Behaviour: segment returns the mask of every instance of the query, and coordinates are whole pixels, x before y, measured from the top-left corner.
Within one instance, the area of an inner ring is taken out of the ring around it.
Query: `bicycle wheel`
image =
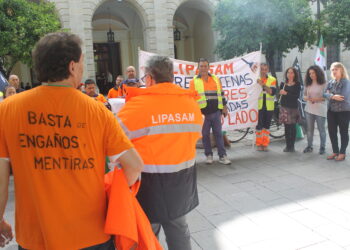
[[[228,138],[231,143],[237,142],[243,139],[247,134],[249,130],[249,128],[245,128],[243,129],[231,130],[226,132],[226,134]]]
[[[270,127],[270,136],[274,138],[282,138],[285,134],[284,125],[280,123],[279,124],[278,118],[275,117],[277,116],[273,116]]]

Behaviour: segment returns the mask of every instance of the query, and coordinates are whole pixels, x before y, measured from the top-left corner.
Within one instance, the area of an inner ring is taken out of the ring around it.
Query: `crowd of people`
[[[198,74],[191,81],[188,90],[173,84],[174,70],[172,61],[167,57],[153,56],[146,63],[144,76],[138,79],[135,67],[129,66],[126,70],[126,80],[121,75],[116,77],[115,85],[109,92],[107,98],[97,92],[96,84],[93,79],[87,79],[82,85],[83,67],[83,57],[80,40],[76,35],[62,32],[45,35],[37,44],[33,52],[34,70],[42,85],[25,92],[19,86],[19,78],[15,75],[9,76],[9,83],[4,92],[5,99],[0,106],[0,248],[13,238],[12,228],[3,218],[8,196],[9,175],[12,167],[16,191],[16,238],[20,249],[137,249],[161,250],[157,237],[162,227],[165,233],[168,250],[191,250],[191,244],[186,215],[199,204],[196,171],[196,143],[201,136],[207,164],[214,164],[210,135],[212,129],[216,142],[220,164],[230,165],[231,161],[227,155],[221,121],[228,114],[227,103],[219,77],[209,73],[209,61],[201,57],[198,63]],[[306,102],[307,145],[303,153],[313,152],[313,134],[316,121],[321,139],[319,153],[324,155],[326,146],[326,119],[333,152],[326,159],[340,161],[344,160],[349,139],[348,131],[350,116],[350,83],[345,67],[337,62],[331,65],[332,80],[327,84],[322,70],[317,66],[310,66],[306,73],[303,97]],[[286,70],[283,82],[278,86],[276,78],[270,75],[268,64],[262,63],[258,83],[261,87],[261,93],[258,101],[259,117],[256,129],[256,145],[258,151],[267,151],[270,143],[270,125],[277,98],[280,106],[279,121],[284,124],[286,146],[283,152],[295,152],[296,125],[300,120],[298,102],[302,85],[296,70],[293,66]],[[122,97],[127,101],[117,115],[109,111],[108,99]],[[342,145],[338,146],[338,126]],[[108,159],[109,172],[104,171]]]

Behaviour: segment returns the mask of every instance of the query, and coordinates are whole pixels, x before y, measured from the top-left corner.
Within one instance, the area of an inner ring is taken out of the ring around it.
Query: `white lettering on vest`
[[[152,124],[158,124],[171,123],[186,122],[190,122],[195,120],[195,116],[194,113],[176,113],[174,114],[163,114],[153,115],[151,116],[152,122]]]

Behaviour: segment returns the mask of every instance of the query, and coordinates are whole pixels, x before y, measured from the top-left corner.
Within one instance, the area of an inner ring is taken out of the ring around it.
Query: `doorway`
[[[106,95],[110,88],[114,87],[114,81],[118,75],[122,74],[121,66],[120,43],[93,43],[94,54],[94,58],[96,75],[96,82],[99,89],[102,94]]]

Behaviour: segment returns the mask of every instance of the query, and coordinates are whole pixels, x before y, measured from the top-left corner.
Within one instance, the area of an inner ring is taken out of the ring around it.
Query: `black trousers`
[[[284,124],[285,128],[285,135],[286,145],[287,149],[294,149],[294,146],[296,138],[296,124]]]
[[[331,111],[329,110],[327,114],[328,130],[329,136],[331,141],[333,152],[334,153],[346,154],[346,149],[348,145],[349,141],[349,133],[348,131],[349,127],[350,115],[350,111],[336,112]],[[339,152],[338,139],[338,126],[340,131],[341,147]]]
[[[96,245],[89,247],[81,249],[83,250],[115,250],[114,241],[113,243],[112,237],[111,239],[104,243]],[[23,248],[19,245],[18,246],[18,250],[25,250],[27,249]]]
[[[268,111],[265,109],[261,109],[263,110],[259,110],[258,117],[258,123],[256,127],[256,130],[260,130],[264,129],[269,130],[273,114],[274,114],[274,111]]]

